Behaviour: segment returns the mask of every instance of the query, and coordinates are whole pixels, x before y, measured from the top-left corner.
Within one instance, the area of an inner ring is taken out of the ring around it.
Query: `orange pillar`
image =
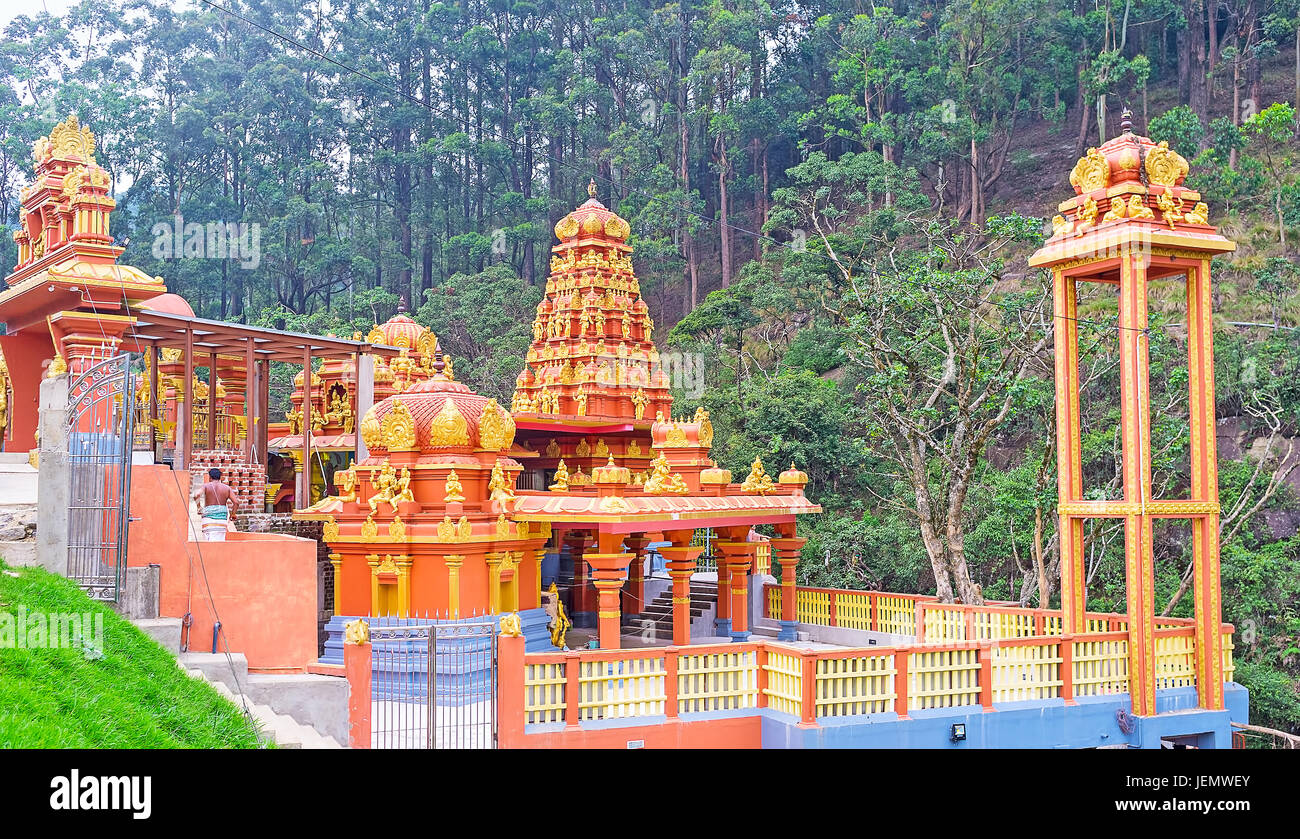
[[[584,559],[591,569],[594,584],[598,594],[598,636],[601,649],[612,650],[620,648],[621,631],[620,592],[627,575],[627,570],[633,554],[610,552],[584,554]],[[605,534],[600,534],[598,547],[603,549],[617,546],[621,540],[615,538],[607,539]]]
[[[772,539],[771,544],[781,567],[781,585],[782,599],[781,628],[777,640],[792,641],[797,640],[797,628],[798,624],[797,613],[795,576],[801,550],[807,539],[793,537],[794,526],[790,525],[790,535]]]
[[[525,716],[525,641],[523,636],[499,635],[498,640],[497,683],[497,704],[498,745],[502,748],[516,748],[524,746]]]
[[[1209,259],[1203,259],[1197,269],[1188,270],[1189,386],[1191,501],[1203,503],[1205,512],[1192,520],[1193,546],[1193,585],[1196,626],[1196,657],[1198,704],[1205,709],[1222,709],[1224,705],[1223,643],[1221,622],[1218,490],[1215,421],[1213,332]]]
[[[665,557],[672,581],[673,593],[673,645],[684,646],[690,643],[691,610],[690,581],[695,569],[696,560],[703,551],[703,547],[690,545],[693,530],[665,532],[664,538],[672,543],[671,547],[659,548],[660,553]]]
[[[1055,377],[1057,425],[1058,479],[1058,505],[1082,500],[1081,432],[1079,406],[1077,291],[1076,280],[1057,268],[1053,273],[1054,280],[1055,336]],[[1084,519],[1060,513],[1058,520],[1061,556],[1061,595],[1063,632],[1083,632],[1085,628],[1086,598],[1086,579],[1083,542]],[[1043,603],[1043,609],[1051,604]]]
[[[643,534],[637,534],[623,538],[624,544],[633,555],[633,559],[629,566],[628,580],[623,600],[624,606],[623,611],[630,615],[640,614],[643,610],[644,605],[644,580],[645,546],[649,543],[649,539]]]
[[[729,633],[732,641],[737,642],[747,641],[750,635],[748,624],[748,573],[754,559],[757,543],[744,541],[724,540],[717,543],[723,555],[719,560],[720,570],[724,560],[728,569],[730,578],[731,628]]]
[[[1146,259],[1126,248],[1120,262],[1119,332],[1121,391],[1121,429],[1124,499],[1135,511],[1125,515],[1126,586],[1129,639],[1129,681],[1133,712],[1137,716],[1155,715],[1154,630],[1155,601],[1152,538],[1152,520],[1147,506],[1151,500],[1149,362]]]
[[[366,627],[363,641],[344,640],[344,668],[349,687],[349,747],[367,749],[371,747],[371,712],[372,646],[369,640],[368,626],[363,620],[354,621]]]

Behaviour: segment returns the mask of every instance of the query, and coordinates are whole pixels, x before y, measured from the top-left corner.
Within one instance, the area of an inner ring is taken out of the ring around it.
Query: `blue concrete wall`
[[[900,720],[891,712],[861,717],[820,719],[818,728],[799,728],[793,716],[764,709],[761,726],[763,748],[1084,748],[1121,745],[1142,748],[1159,748],[1161,737],[1204,735],[1198,742],[1204,747],[1231,748],[1230,721],[1247,722],[1248,698],[1245,688],[1229,682],[1225,692],[1227,711],[1197,711],[1195,688],[1180,688],[1157,692],[1158,716],[1132,720],[1132,733],[1123,732],[1117,712],[1131,707],[1128,694],[1080,698],[1077,705],[1068,707],[1060,700],[1001,704],[988,713],[975,706],[911,712],[911,720]],[[965,741],[951,741],[952,724],[965,724]]]

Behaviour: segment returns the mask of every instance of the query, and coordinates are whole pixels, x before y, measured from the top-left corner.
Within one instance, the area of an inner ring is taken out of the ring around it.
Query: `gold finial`
[[[590,198],[596,198],[596,184],[593,177],[589,183],[587,188],[588,194]]]
[[[49,366],[47,370],[47,378],[51,378],[68,372],[66,361],[61,354],[56,354]]]

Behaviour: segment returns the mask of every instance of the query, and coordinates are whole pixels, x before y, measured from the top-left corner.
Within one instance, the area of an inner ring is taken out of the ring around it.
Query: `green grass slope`
[[[254,730],[239,710],[204,681],[192,679],[176,665],[175,657],[107,607],[89,600],[71,581],[36,568],[12,569],[0,562],[0,748],[252,748],[258,745]],[[21,605],[30,613],[103,613],[103,653],[81,649],[19,649],[11,642]],[[9,616],[10,638],[5,637],[4,614]]]

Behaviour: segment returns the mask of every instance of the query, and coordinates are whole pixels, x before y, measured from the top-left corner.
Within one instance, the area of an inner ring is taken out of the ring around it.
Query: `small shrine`
[[[276,464],[278,483],[269,500],[278,510],[291,508],[297,475],[302,472],[303,428],[308,424],[313,455],[310,481],[312,502],[321,500],[337,482],[337,476],[354,462],[357,448],[358,386],[356,363],[349,358],[328,358],[312,373],[309,387],[304,388],[304,373],[300,371],[293,380],[292,408],[285,413],[285,423],[271,423],[267,451],[290,461]],[[377,401],[406,390],[440,372],[452,377],[451,360],[441,352],[435,333],[408,317],[403,299],[396,314],[385,323],[375,325],[364,338],[369,343],[398,348],[398,355],[390,359],[379,355],[372,358],[373,399]],[[304,404],[310,404],[309,417],[304,423]],[[352,338],[362,340],[360,332]]]

